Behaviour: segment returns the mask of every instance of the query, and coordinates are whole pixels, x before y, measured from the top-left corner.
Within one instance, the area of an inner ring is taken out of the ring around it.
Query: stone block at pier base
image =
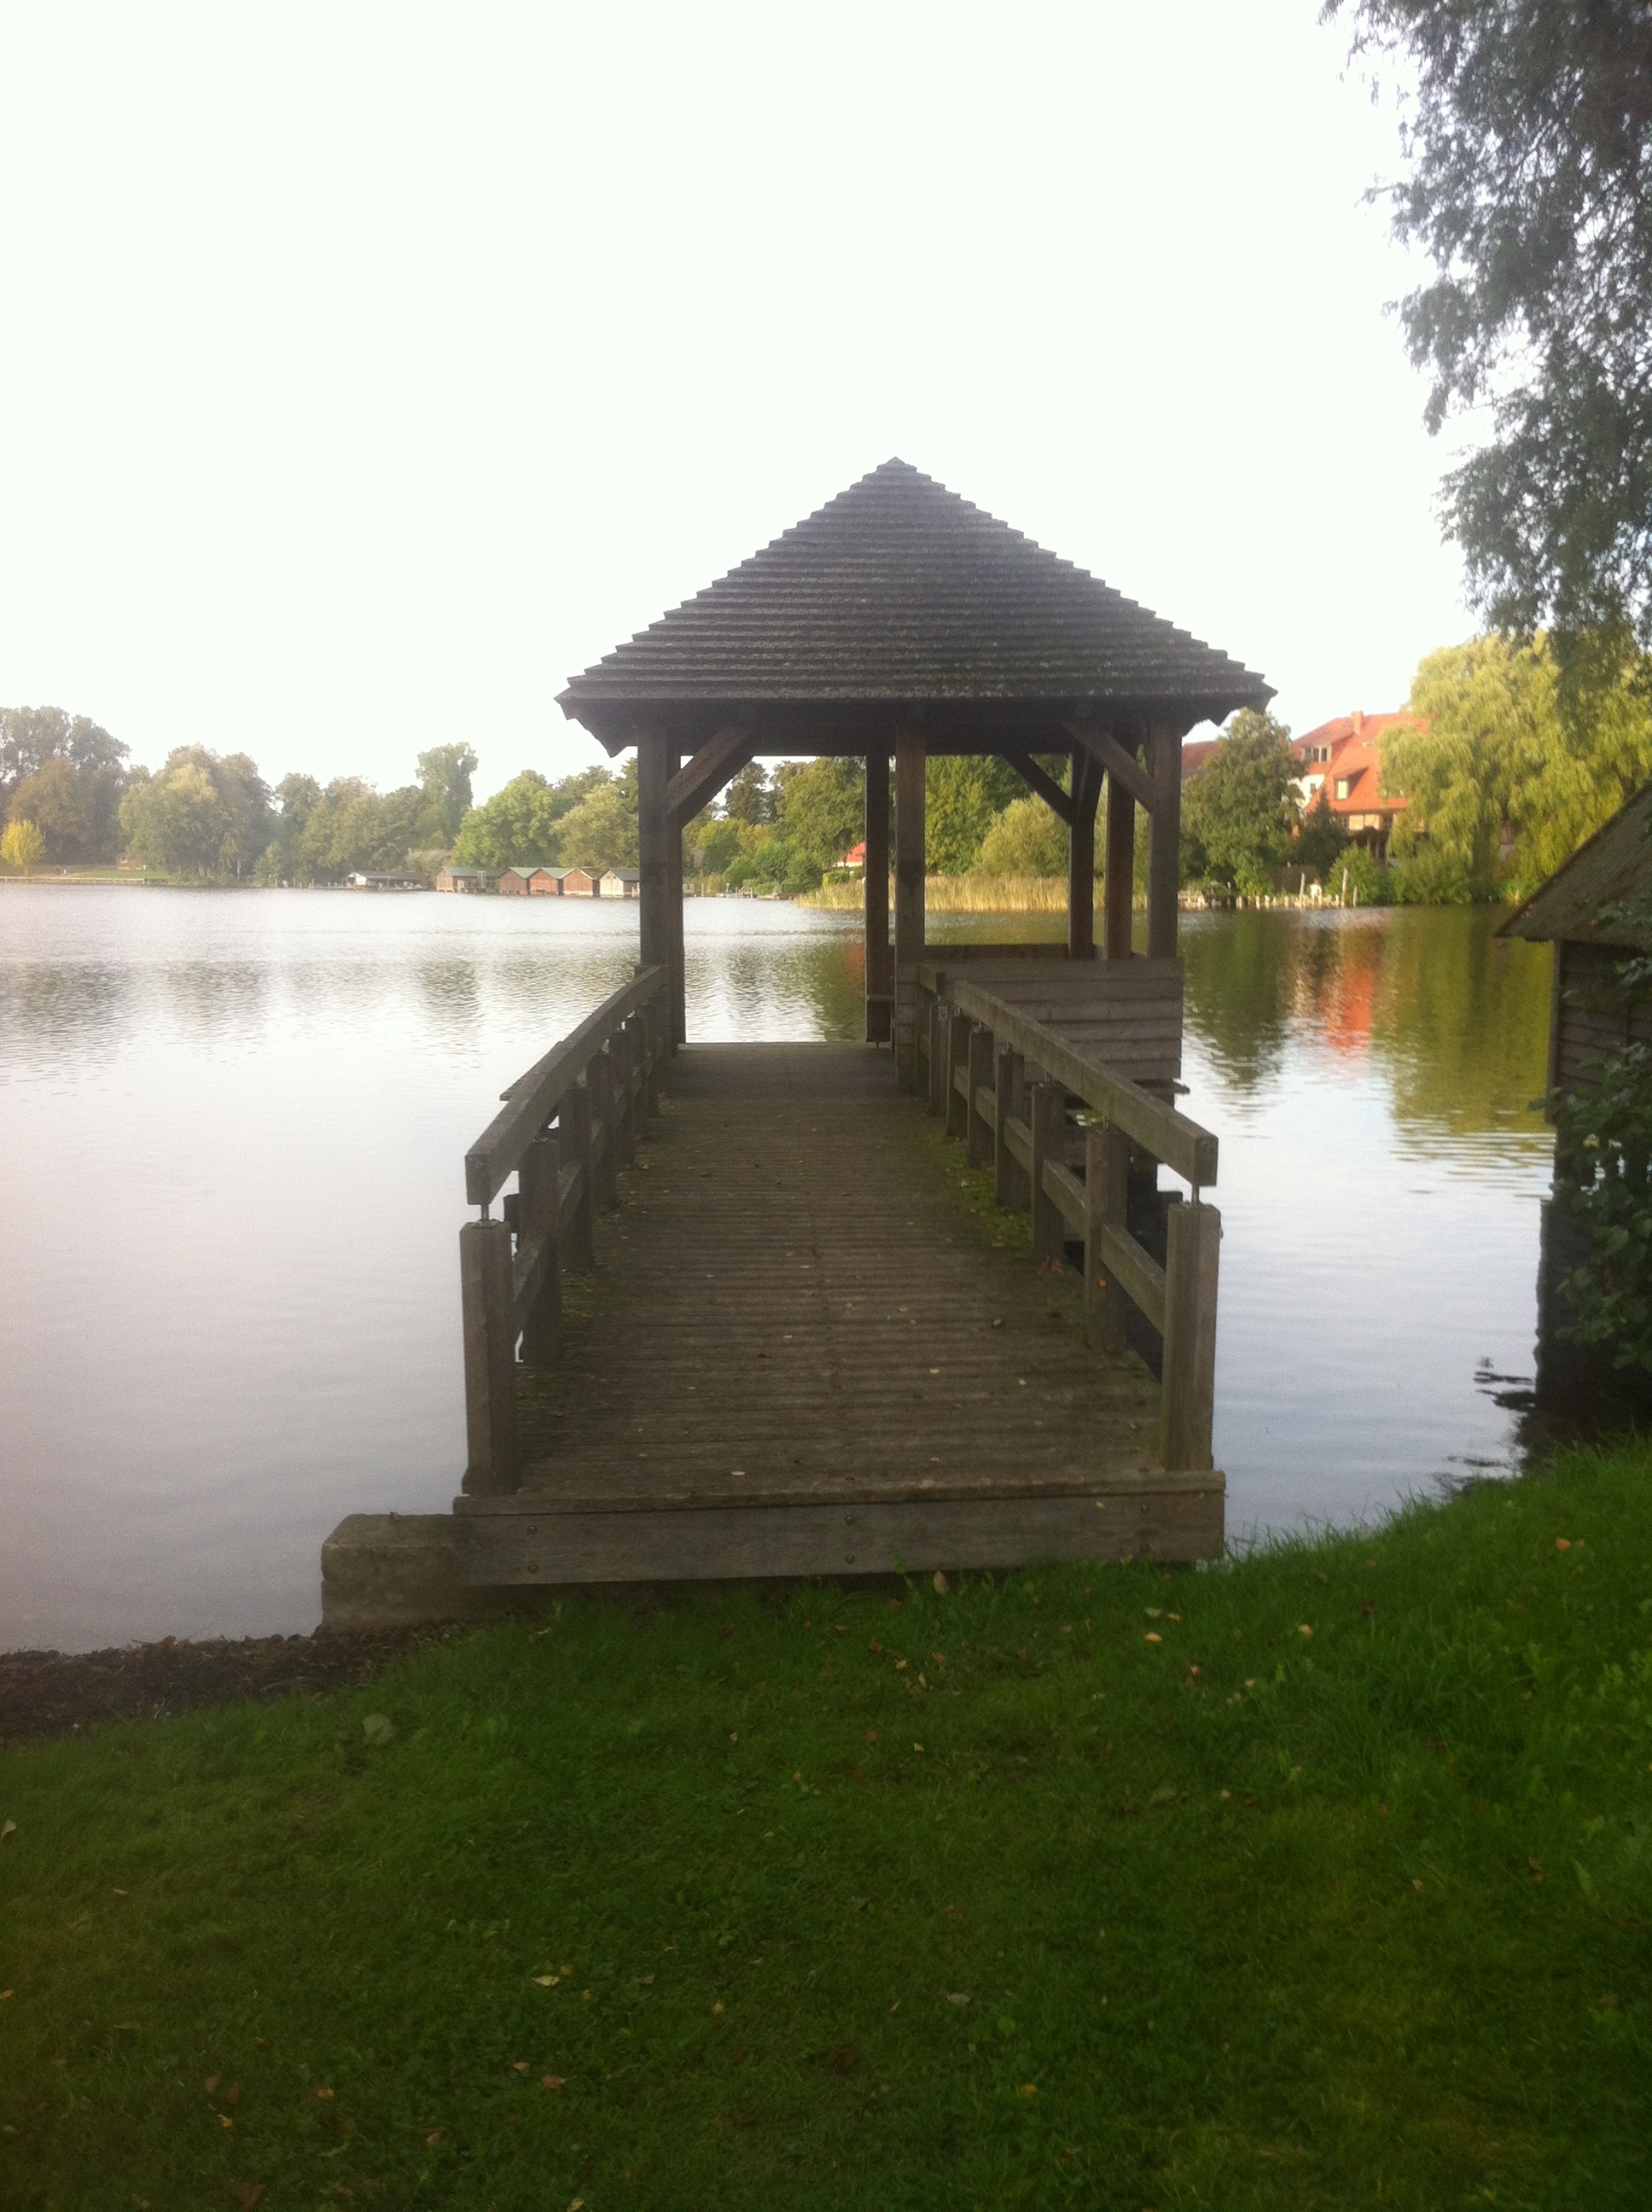
[[[323,1629],[376,1629],[449,1621],[495,1620],[513,1609],[508,1593],[467,1585],[457,1580],[454,1561],[454,1524],[452,1514],[355,1514],[344,1518],[321,1547]]]

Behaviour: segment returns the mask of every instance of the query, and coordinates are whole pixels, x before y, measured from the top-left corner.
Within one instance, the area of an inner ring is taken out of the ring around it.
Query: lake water
[[[456,1229],[465,1217],[461,1158],[506,1084],[632,969],[637,945],[635,906],[407,896],[40,887],[0,891],[0,1176],[6,1231],[0,1277],[0,1648],[308,1629],[318,1620],[319,1543],[347,1511],[446,1510],[464,1462]],[[1514,1462],[1515,1422],[1493,1394],[1532,1370],[1539,1218],[1551,1144],[1530,1103],[1544,1087],[1549,951],[1495,942],[1485,911],[1186,916],[1188,1110],[1220,1135],[1224,1243],[1215,1439],[1235,1537],[1380,1515],[1401,1498]],[[751,902],[694,902],[687,908],[689,1021],[696,1037],[858,1037],[862,1016],[859,920]],[[934,925],[942,937],[1012,933],[997,919]]]

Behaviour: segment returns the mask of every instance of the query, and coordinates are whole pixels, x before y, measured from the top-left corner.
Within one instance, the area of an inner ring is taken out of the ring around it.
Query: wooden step
[[[1153,1474],[1107,1486],[946,1491],[938,1487],[825,1499],[806,1493],[708,1500],[517,1496],[455,1501],[454,1564],[458,1580],[474,1588],[876,1574],[903,1571],[1004,1569],[1040,1561],[1151,1557],[1175,1564],[1220,1555],[1224,1540],[1224,1476],[1213,1473]]]

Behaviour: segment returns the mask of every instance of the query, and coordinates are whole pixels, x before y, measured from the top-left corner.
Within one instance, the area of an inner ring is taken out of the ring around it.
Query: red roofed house
[[[841,867],[847,869],[864,868],[865,862],[865,843],[864,839],[851,847],[837,865]]]
[[[1396,816],[1406,810],[1404,794],[1384,794],[1381,790],[1381,738],[1393,728],[1417,726],[1417,719],[1403,710],[1370,714],[1358,710],[1326,723],[1291,743],[1303,770],[1299,781],[1305,808],[1315,804],[1323,787],[1331,810],[1355,841],[1365,846],[1378,860],[1385,858]]]

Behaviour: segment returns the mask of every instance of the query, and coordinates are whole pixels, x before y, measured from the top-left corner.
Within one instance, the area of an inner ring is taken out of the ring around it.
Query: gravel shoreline
[[[0,1747],[72,1734],[116,1719],[159,1721],[201,1707],[295,1695],[312,1697],[363,1684],[391,1661],[411,1650],[468,1632],[458,1624],[385,1631],[318,1632],[310,1635],[191,1641],[171,1638],[82,1654],[32,1650],[0,1654]]]

